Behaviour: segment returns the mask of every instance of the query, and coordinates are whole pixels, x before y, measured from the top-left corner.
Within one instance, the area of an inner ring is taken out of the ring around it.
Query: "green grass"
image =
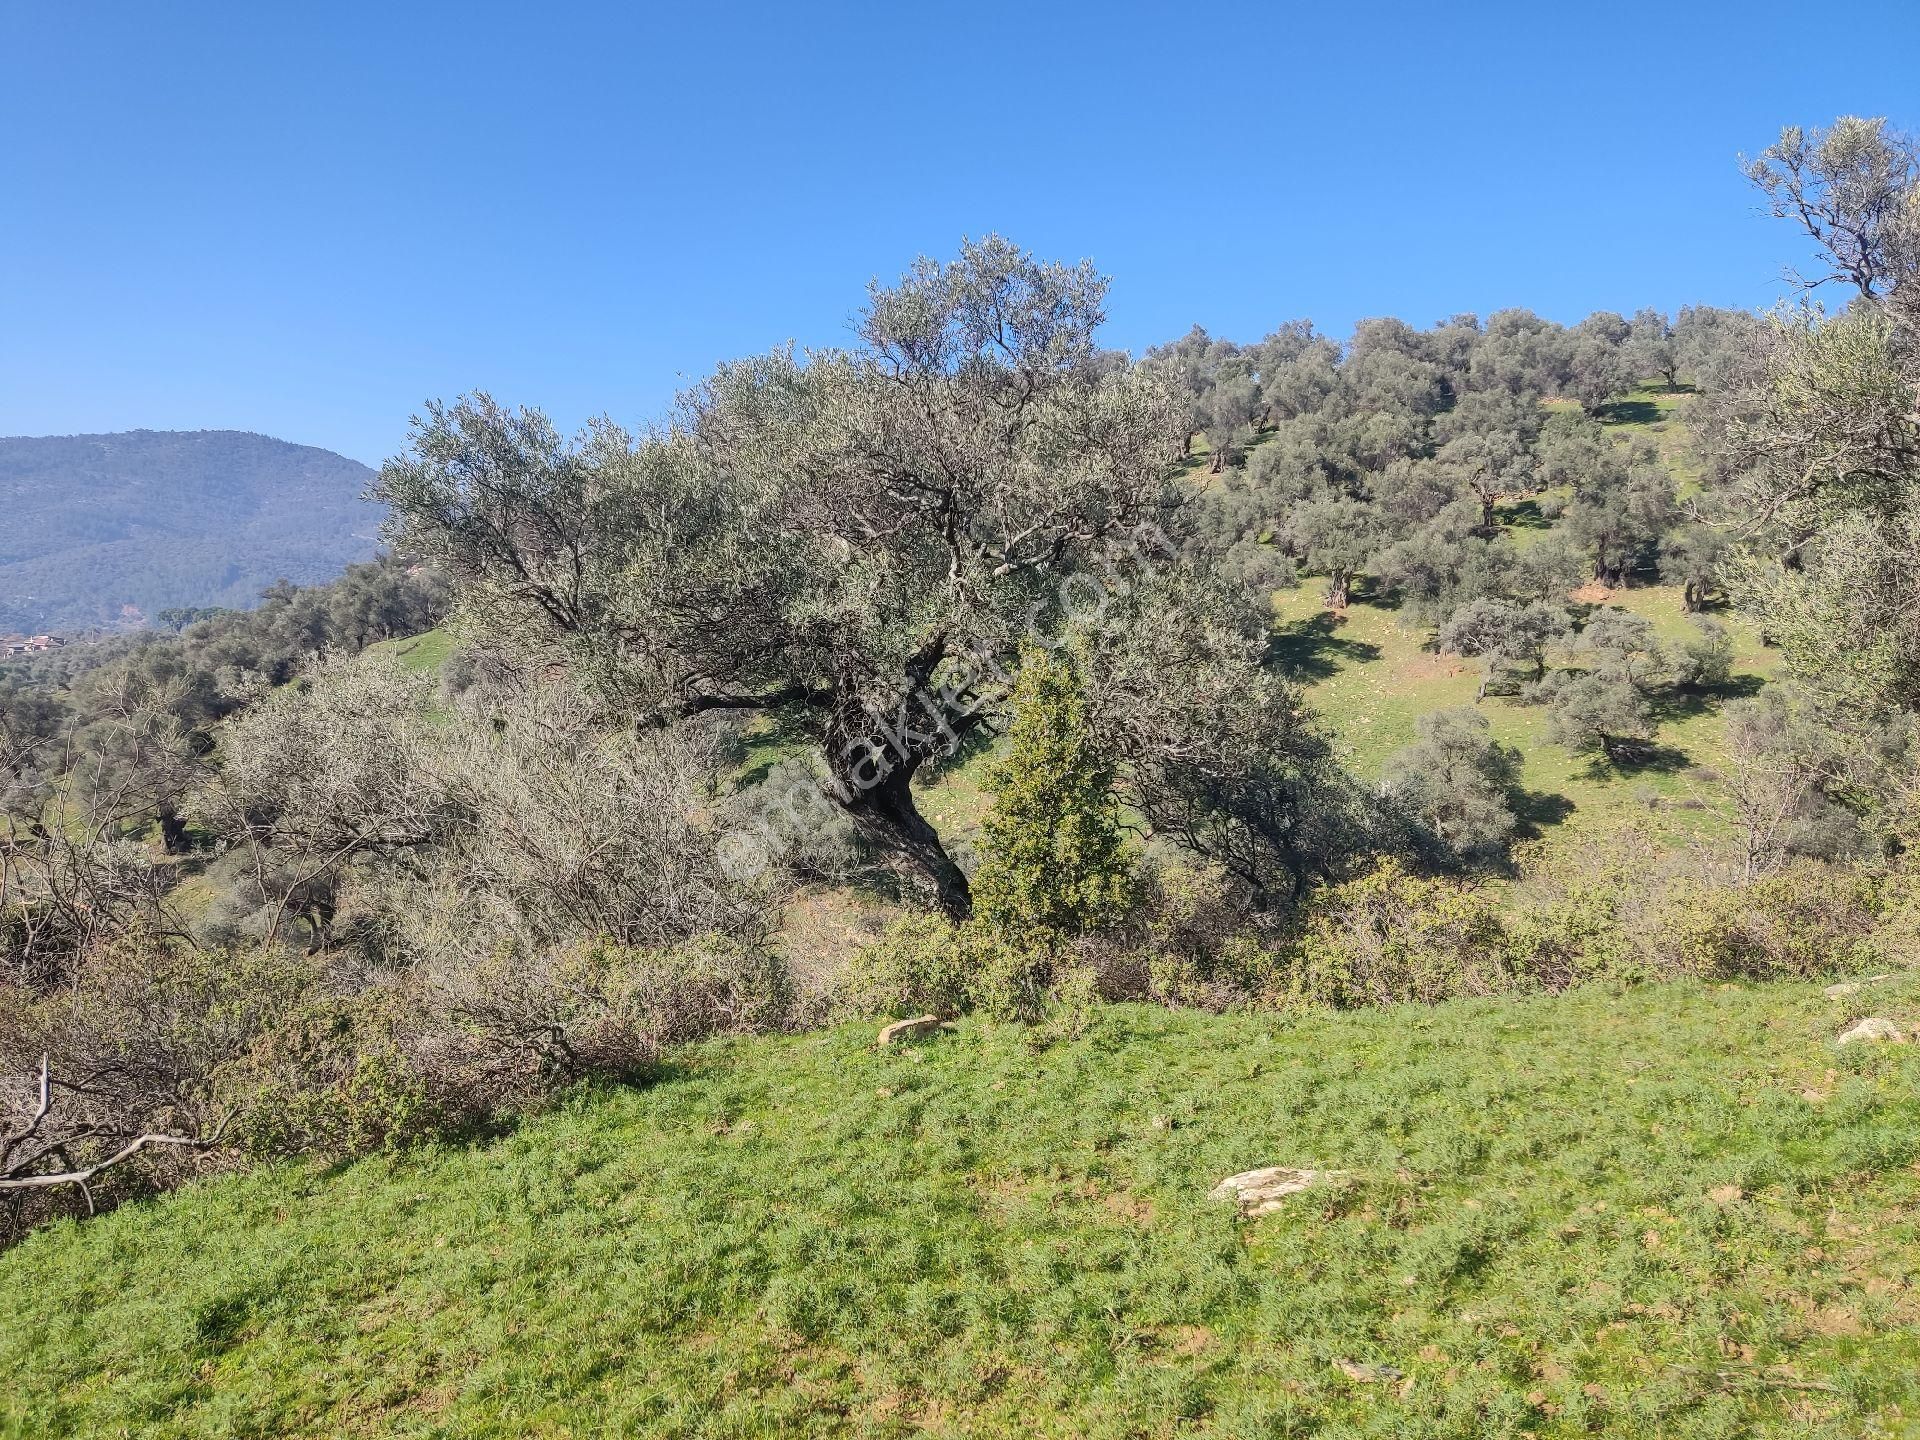
[[[296,1164],[224,1179],[34,1235],[0,1262],[0,1433],[17,1436],[526,1435],[1497,1436],[1848,1437],[1910,1433],[1920,1408],[1920,1047],[1833,1048],[1831,1038],[1859,1009],[1807,985],[1675,987],[1338,1015],[1217,1017],[1123,1006],[1098,1012],[1087,1034],[1033,1055],[1018,1031],[969,1022],[916,1048],[874,1050],[871,1027],[708,1046],[649,1089],[591,1092],[493,1142],[371,1159],[331,1173]],[[1351,1172],[1256,1222],[1205,1196],[1221,1175],[1272,1162]],[[1920,1019],[1920,985],[1910,978],[1870,990],[1874,1012]],[[1352,1379],[1343,1365],[1392,1367],[1403,1379]]]
[[[410,673],[425,673],[439,670],[456,647],[457,641],[451,633],[441,628],[435,628],[414,636],[379,642],[366,648],[368,654],[391,656],[396,659],[402,669]]]
[[[1661,379],[1642,384],[1610,404],[1599,418],[1619,435],[1649,439],[1674,477],[1682,497],[1697,489],[1703,471],[1684,420],[1684,410],[1694,389],[1686,384],[1671,390]]]
[[[1726,692],[1689,698],[1660,710],[1654,763],[1619,769],[1575,755],[1548,739],[1548,712],[1510,696],[1490,695],[1477,706],[1495,739],[1522,752],[1522,787],[1535,798],[1530,808],[1552,838],[1566,843],[1625,822],[1673,842],[1731,834],[1732,810],[1712,768],[1725,761],[1724,700],[1756,688],[1774,670],[1775,656],[1761,646],[1751,627],[1722,614],[1735,639],[1735,681]],[[1341,617],[1324,608],[1322,585],[1310,579],[1275,598],[1281,654],[1307,686],[1308,700],[1333,731],[1348,762],[1365,778],[1377,778],[1391,753],[1417,739],[1417,719],[1432,710],[1473,705],[1480,674],[1478,662],[1430,650],[1430,632],[1405,625],[1396,612],[1356,601]],[[1685,639],[1691,632],[1677,587],[1651,586],[1616,591],[1607,603],[1648,617],[1664,640]]]

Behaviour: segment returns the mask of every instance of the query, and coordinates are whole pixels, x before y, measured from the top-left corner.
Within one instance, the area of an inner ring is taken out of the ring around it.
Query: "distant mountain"
[[[138,625],[168,607],[217,605],[244,609],[279,577],[305,584],[325,580],[374,553],[382,509],[360,498],[374,472],[333,452],[239,431],[140,432],[0,440],[0,632]]]

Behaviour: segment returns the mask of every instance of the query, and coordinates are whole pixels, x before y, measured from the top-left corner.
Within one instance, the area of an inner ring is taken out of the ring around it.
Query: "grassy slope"
[[[426,673],[438,670],[452,653],[456,643],[452,634],[445,629],[435,628],[414,636],[378,642],[368,647],[366,653],[394,657],[402,669],[411,673]]]
[[[1480,705],[1495,738],[1522,751],[1522,784],[1532,797],[1531,816],[1551,844],[1575,844],[1597,832],[1626,823],[1673,842],[1723,838],[1731,833],[1732,811],[1712,770],[1724,759],[1724,699],[1756,690],[1776,670],[1776,655],[1762,646],[1752,625],[1722,611],[1714,617],[1731,630],[1735,644],[1735,680],[1724,695],[1698,697],[1658,708],[1657,758],[1651,763],[1623,770],[1577,757],[1549,741],[1546,710],[1494,695]],[[1478,682],[1478,663],[1431,651],[1430,631],[1405,627],[1394,612],[1358,601],[1341,616],[1325,609],[1323,582],[1310,577],[1275,598],[1279,645],[1358,773],[1374,778],[1394,751],[1414,741],[1418,717],[1435,709],[1471,705]],[[1697,479],[1698,469],[1677,411],[1686,394],[1655,385],[1637,388],[1610,408],[1604,420],[1617,435],[1652,440],[1683,491]],[[1638,585],[1612,592],[1603,602],[1647,617],[1665,641],[1683,641],[1693,634],[1677,586]],[[1531,523],[1509,527],[1509,534],[1522,545],[1548,533],[1524,506],[1502,510],[1512,519],[1527,513]]]
[[[1322,586],[1310,579],[1276,599],[1282,649],[1307,684],[1310,701],[1338,738],[1349,761],[1361,775],[1376,777],[1393,751],[1415,741],[1418,717],[1436,709],[1473,705],[1479,674],[1477,662],[1435,653],[1429,647],[1430,632],[1405,627],[1394,612],[1356,601],[1341,617],[1324,609]],[[1549,834],[1570,840],[1590,830],[1627,821],[1669,838],[1725,834],[1732,820],[1722,789],[1708,770],[1724,757],[1722,697],[1700,697],[1660,712],[1657,762],[1621,770],[1580,757],[1549,741],[1546,709],[1494,694],[1479,705],[1495,738],[1522,751],[1522,784],[1533,798],[1532,810]],[[1649,586],[1616,591],[1607,603],[1647,616],[1665,639],[1683,639],[1691,634],[1676,586]],[[1775,657],[1761,647],[1751,627],[1722,615],[1736,640],[1735,694],[1770,675]]]
[[[322,1171],[286,1165],[41,1232],[0,1261],[0,1434],[15,1435],[533,1434],[1438,1435],[1862,1436],[1920,1414],[1920,1047],[1831,1047],[1857,1006],[1806,986],[1684,987],[1286,1019],[1111,1008],[1081,1037],[1034,1056],[1017,1033],[969,1022],[919,1048],[875,1051],[869,1029],[712,1045],[650,1089],[590,1094],[502,1139]],[[1341,1167],[1351,1178],[1255,1223],[1204,1197],[1218,1176],[1273,1162]],[[1920,977],[1873,989],[1875,1012],[1920,1019]],[[1351,1379],[1340,1364],[1392,1366],[1404,1379]]]

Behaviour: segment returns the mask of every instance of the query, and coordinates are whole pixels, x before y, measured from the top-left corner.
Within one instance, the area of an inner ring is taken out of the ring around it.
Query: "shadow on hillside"
[[[1381,656],[1381,648],[1374,643],[1343,638],[1336,633],[1345,620],[1331,612],[1324,611],[1307,618],[1290,622],[1277,628],[1269,638],[1268,659],[1291,677],[1305,682],[1329,678],[1347,665],[1375,660]]]
[[[1513,794],[1512,809],[1525,838],[1538,838],[1545,828],[1563,823],[1578,808],[1568,796],[1551,792],[1516,789]]]
[[[965,766],[969,761],[991,749],[998,737],[999,730],[991,722],[982,724],[962,736],[956,749],[949,755],[937,754],[922,766],[917,782],[923,776],[926,783],[930,783],[953,771]]]
[[[1694,718],[1704,714],[1717,713],[1725,703],[1732,700],[1753,698],[1764,686],[1764,679],[1758,675],[1740,674],[1717,686],[1656,694],[1649,698],[1649,705],[1655,721],[1660,724]]]
[[[813,738],[788,715],[775,712],[765,717],[766,728],[749,734],[745,722],[737,722],[725,731],[725,751],[731,764],[740,768],[733,779],[734,792],[742,792],[765,782],[774,767],[797,752],[808,752],[813,744]],[[754,764],[747,765],[748,757],[754,757]]]
[[[1655,424],[1663,418],[1658,404],[1653,400],[1637,397],[1609,402],[1596,412],[1596,416],[1603,424]]]
[[[1687,752],[1675,746],[1656,742],[1627,741],[1621,743],[1614,757],[1599,755],[1592,758],[1584,770],[1584,778],[1595,781],[1602,781],[1611,777],[1626,777],[1645,774],[1674,774],[1694,768],[1694,762]]]

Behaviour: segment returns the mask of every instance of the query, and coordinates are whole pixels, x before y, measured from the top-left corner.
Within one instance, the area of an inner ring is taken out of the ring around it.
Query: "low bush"
[[[1881,933],[1881,882],[1875,877],[1804,860],[1744,887],[1709,889],[1695,895],[1673,897],[1671,926],[1661,946],[1676,969],[1710,978],[1801,978],[1868,968],[1886,960],[1887,948]]]
[[[1053,951],[1015,946],[976,923],[956,923],[935,914],[912,914],[892,922],[877,942],[864,948],[855,958],[841,992],[842,1007],[855,1014],[905,1016],[929,1013],[948,1018],[977,1010],[995,1018],[1032,1020],[1043,1012],[1056,970]]]
[[[0,1218],[0,1234],[49,1214],[96,1205],[202,1168],[210,1156],[231,1152],[247,1107],[246,1088],[233,1083],[232,1068],[314,988],[312,962],[277,951],[197,949],[179,940],[136,930],[79,955],[65,984],[43,992],[10,983],[0,989],[0,1195],[13,1208]],[[84,1178],[68,1186],[42,1188],[41,1176],[79,1172]],[[113,1164],[111,1159],[143,1137],[157,1137],[128,1157],[135,1164]]]
[[[786,968],[776,955],[745,940],[710,933],[673,946],[626,947],[605,943],[528,953],[504,946],[482,959],[458,965],[436,963],[406,981],[413,992],[400,1044],[432,1094],[477,1096],[488,1108],[524,1105],[552,1088],[590,1077],[632,1081],[647,1077],[668,1047],[716,1035],[778,1030],[791,1018],[794,991]]]
[[[331,1162],[454,1129],[478,1115],[477,1096],[434,1091],[403,1045],[405,1010],[396,991],[389,988],[350,998],[321,996],[297,1006],[229,1068],[225,1082],[245,1103],[233,1140],[249,1157],[264,1158],[306,1154]]]
[[[1297,938],[1288,951],[1275,999],[1338,1006],[1431,1003],[1459,996],[1479,996],[1532,987],[1537,979],[1512,948],[1498,907],[1484,891],[1444,879],[1418,876],[1390,859],[1365,876],[1320,891],[1307,906]]]

